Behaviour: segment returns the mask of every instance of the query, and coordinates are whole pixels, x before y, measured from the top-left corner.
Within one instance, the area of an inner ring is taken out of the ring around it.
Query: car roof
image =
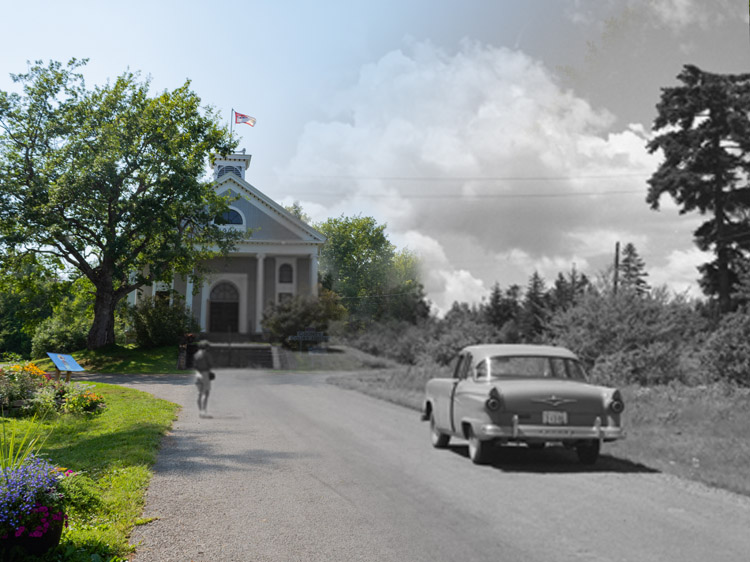
[[[522,344],[480,344],[465,347],[461,353],[471,353],[472,357],[478,361],[487,357],[502,356],[544,356],[579,359],[573,352],[566,348],[557,346]]]

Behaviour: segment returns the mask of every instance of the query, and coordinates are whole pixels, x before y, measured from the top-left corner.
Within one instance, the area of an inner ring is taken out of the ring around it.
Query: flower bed
[[[24,452],[28,454],[14,460],[12,455],[7,455],[8,450],[7,443],[2,443],[3,452],[0,456],[4,465],[0,472],[0,556],[14,549],[19,549],[31,554],[41,554],[55,547],[59,543],[63,529],[67,524],[66,508],[75,507],[76,486],[72,480],[79,475],[72,471],[57,467],[32,453],[26,448]]]
[[[33,364],[27,363],[0,368],[0,409],[4,415],[21,415],[46,414],[52,411],[71,414],[94,414],[100,412],[105,406],[103,397],[91,391],[87,385],[80,383],[73,383],[56,380]]]

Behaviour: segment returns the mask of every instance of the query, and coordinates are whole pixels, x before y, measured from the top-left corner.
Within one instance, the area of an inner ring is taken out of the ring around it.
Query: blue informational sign
[[[81,367],[71,355],[47,352],[47,354],[53,362],[56,368],[61,371],[69,371],[73,372],[80,371],[84,371],[85,369]]]

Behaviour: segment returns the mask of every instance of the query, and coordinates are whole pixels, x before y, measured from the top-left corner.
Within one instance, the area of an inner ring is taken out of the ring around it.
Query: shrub
[[[330,323],[343,317],[345,310],[338,302],[338,297],[333,293],[324,289],[318,298],[298,296],[281,303],[270,305],[263,314],[263,326],[271,335],[276,340],[289,347],[299,347],[300,343],[288,340],[291,336],[296,336],[298,331],[309,330],[320,332],[327,332]],[[303,346],[317,345],[317,342],[302,342]]]
[[[48,379],[44,372],[31,363],[24,365],[13,365],[4,368],[0,368],[0,407],[7,410],[13,401],[31,399],[38,390],[48,383]]]
[[[656,342],[650,345],[630,350],[620,351],[599,357],[591,371],[591,381],[598,384],[613,386],[628,384],[652,385],[679,382],[685,383],[696,382],[691,377],[691,372],[685,357],[690,355],[689,351],[673,342]]]
[[[722,318],[718,327],[708,339],[700,356],[700,364],[707,374],[715,380],[735,383],[745,386],[750,386],[750,309],[743,309],[739,311],[728,314]]]
[[[33,336],[31,354],[33,358],[44,357],[47,351],[61,353],[71,353],[86,347],[88,333],[92,323],[92,317],[86,312],[86,307],[76,300],[66,300],[55,308],[52,316],[42,321]]]
[[[662,288],[644,296],[630,290],[619,293],[590,291],[583,296],[573,307],[558,312],[550,319],[549,330],[552,343],[569,348],[578,354],[591,372],[594,380],[614,385],[635,382],[643,384],[660,384],[675,380],[686,382],[695,379],[689,371],[690,360],[694,354],[692,348],[705,323],[693,306],[682,298],[670,298]]]
[[[34,365],[29,363],[25,365],[15,365],[5,368],[0,368],[0,406],[4,412],[9,412],[13,402],[17,400],[25,401],[17,414],[22,415],[38,414],[43,416],[56,411],[69,414],[90,414],[100,412],[105,406],[103,397],[90,389],[88,385],[77,383],[69,383],[51,380],[47,375]]]
[[[104,398],[100,395],[90,390],[87,385],[76,383],[69,383],[64,386],[63,400],[61,408],[62,412],[73,414],[88,414],[96,412],[104,407]]]
[[[135,334],[136,343],[142,348],[152,348],[179,344],[186,334],[199,331],[200,327],[185,306],[184,299],[176,297],[172,305],[168,300],[160,298],[144,298],[134,307],[130,309],[130,316]]]

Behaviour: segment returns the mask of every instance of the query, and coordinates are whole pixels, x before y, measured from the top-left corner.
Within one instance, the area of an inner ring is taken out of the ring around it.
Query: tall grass
[[[0,468],[4,474],[25,464],[30,456],[37,455],[50,433],[49,429],[42,424],[37,416],[20,423],[16,418],[2,419],[2,430],[0,434]]]

